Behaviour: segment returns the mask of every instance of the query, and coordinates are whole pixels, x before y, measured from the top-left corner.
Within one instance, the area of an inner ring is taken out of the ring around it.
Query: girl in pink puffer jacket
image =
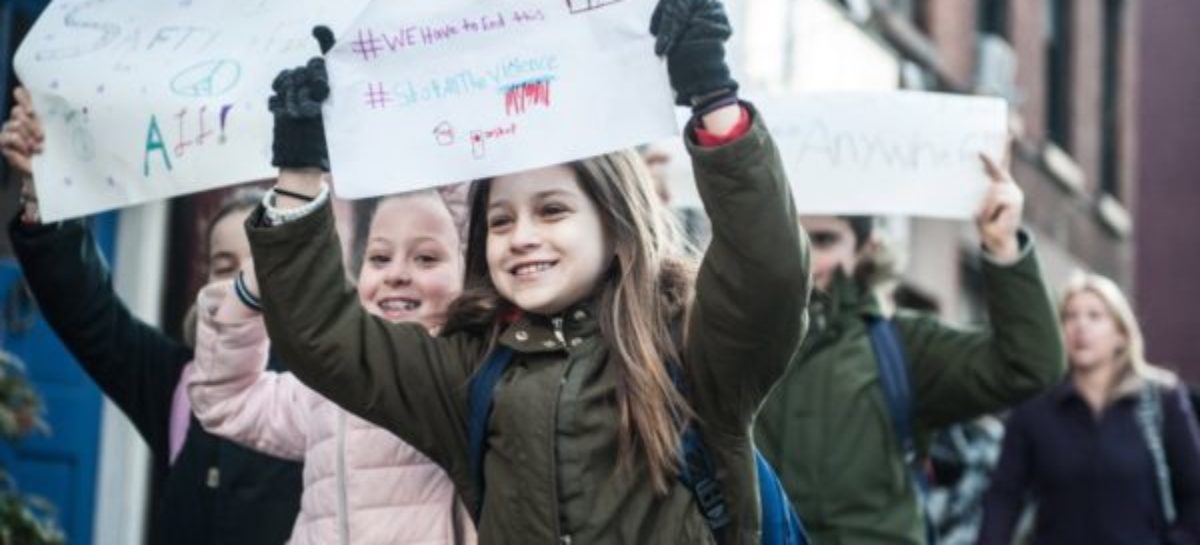
[[[391,433],[348,413],[299,382],[292,374],[266,371],[269,343],[260,314],[239,300],[229,282],[209,285],[199,293],[199,320],[195,361],[187,378],[193,411],[206,430],[283,459],[304,460],[302,505],[289,543],[293,545],[474,544],[474,526],[459,502],[452,483],[440,467]],[[368,311],[392,321],[418,321],[433,331],[440,325],[447,306],[461,292],[462,265],[459,199],[427,191],[383,199],[371,223],[358,284],[359,298]]]

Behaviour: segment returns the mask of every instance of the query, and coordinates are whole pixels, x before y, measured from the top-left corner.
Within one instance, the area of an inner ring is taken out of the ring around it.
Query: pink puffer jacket
[[[228,282],[206,286],[199,295],[197,342],[194,365],[187,383],[194,413],[207,430],[254,449],[283,458],[304,461],[302,505],[289,543],[293,545],[473,544],[476,540],[473,525],[459,502],[452,484],[442,469],[393,434],[348,413],[306,387],[291,374],[265,371],[269,343],[261,317],[241,306]]]

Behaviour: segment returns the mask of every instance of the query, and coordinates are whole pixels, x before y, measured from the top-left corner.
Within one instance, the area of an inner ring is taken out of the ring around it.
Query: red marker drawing
[[[475,159],[480,159],[486,156],[486,151],[484,135],[481,131],[472,131],[470,139],[472,144],[472,154]]]
[[[454,144],[455,138],[455,134],[452,125],[448,122],[442,122],[435,127],[433,131],[435,139],[440,146],[449,146]]]
[[[549,107],[551,103],[550,80],[543,79],[529,81],[511,86],[505,93],[505,107],[507,115],[523,114],[528,107],[535,106]]]

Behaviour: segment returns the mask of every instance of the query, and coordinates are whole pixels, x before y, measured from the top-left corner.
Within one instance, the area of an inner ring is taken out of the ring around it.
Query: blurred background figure
[[[950,426],[936,435],[930,447],[931,488],[928,509],[939,536],[939,545],[970,545],[976,542],[983,515],[983,499],[989,485],[991,473],[999,457],[1004,428],[1002,420],[990,414],[971,421]]]
[[[979,541],[980,545],[1007,545],[1013,542],[1014,530],[1029,498],[1037,505],[1032,540],[1033,544],[1186,544],[1200,541],[1200,433],[1186,388],[1173,373],[1149,364],[1144,357],[1144,339],[1130,305],[1114,282],[1101,276],[1081,273],[1066,286],[1059,310],[1070,362],[1068,379],[1053,390],[1016,409],[1009,420],[1001,456],[985,504],[985,514]]]
[[[674,161],[673,157],[687,157],[681,143],[673,141],[641,145],[638,150],[650,172],[655,185],[655,192],[664,204],[669,206],[678,220],[685,236],[696,255],[700,255],[711,239],[711,225],[701,206],[689,204],[681,204],[673,200],[673,185],[686,184],[690,187],[694,186],[691,169]]]

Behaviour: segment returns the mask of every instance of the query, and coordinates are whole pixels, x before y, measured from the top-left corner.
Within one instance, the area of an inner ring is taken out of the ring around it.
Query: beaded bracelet
[[[315,200],[316,196],[311,196],[305,195],[280,188],[276,187],[273,190],[275,194],[290,197],[299,200],[307,202],[311,202]]]

